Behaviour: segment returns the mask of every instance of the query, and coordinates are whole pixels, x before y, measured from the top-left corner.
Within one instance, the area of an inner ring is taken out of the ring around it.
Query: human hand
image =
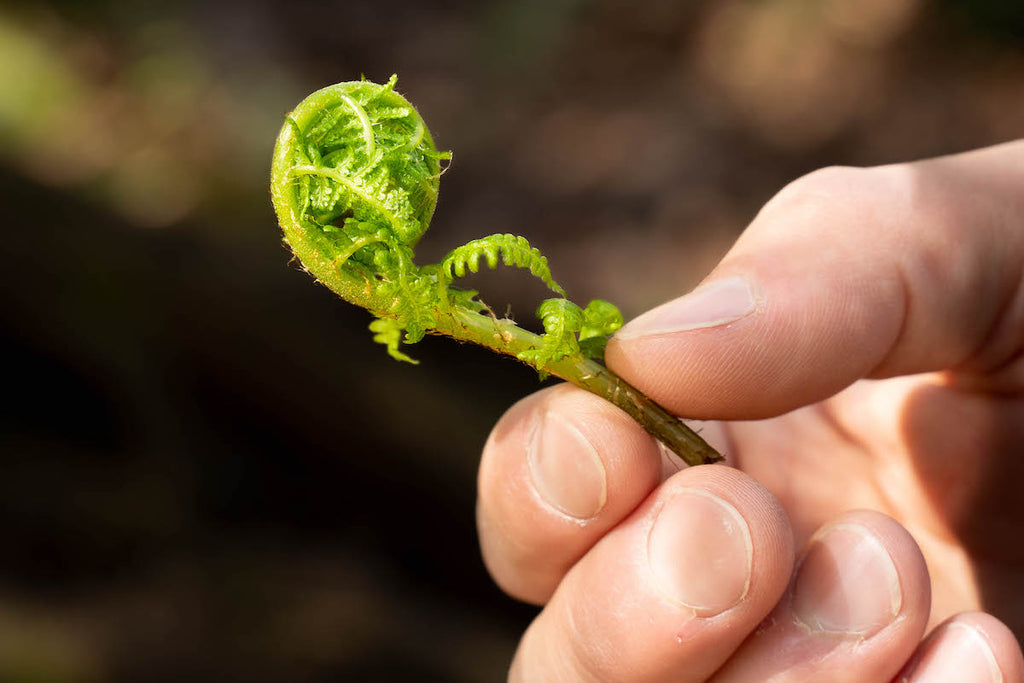
[[[871,169],[825,169],[795,182],[770,201],[703,286],[634,320],[611,340],[606,358],[613,370],[677,414],[704,419],[703,434],[735,467],[701,466],[668,473],[658,445],[616,407],[571,386],[548,388],[514,405],[498,423],[485,447],[479,476],[478,524],[485,562],[498,584],[513,596],[546,606],[523,637],[509,676],[512,681],[1024,681],[1024,660],[1009,625],[1024,633],[1024,495],[1024,253],[1024,140],[957,156]]]

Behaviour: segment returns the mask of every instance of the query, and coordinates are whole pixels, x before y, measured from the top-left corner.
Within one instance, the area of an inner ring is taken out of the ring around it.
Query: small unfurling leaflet
[[[479,269],[479,261],[481,257],[485,258],[487,266],[491,269],[497,268],[500,255],[505,265],[525,269],[538,278],[552,291],[564,297],[566,292],[552,277],[546,258],[523,237],[510,234],[498,234],[474,240],[452,251],[441,263],[441,271],[451,280],[465,275],[467,269],[475,274]]]

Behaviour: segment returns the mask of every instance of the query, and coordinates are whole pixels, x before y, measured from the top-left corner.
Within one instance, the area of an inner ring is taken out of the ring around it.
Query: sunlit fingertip
[[[927,640],[920,653],[900,680],[909,683],[944,683],[950,680],[951,673],[955,672],[955,680],[964,683],[1001,683],[1005,680],[997,659],[987,638],[971,624],[954,621],[942,626]]]
[[[578,520],[586,520],[594,517],[603,509],[607,499],[607,474],[602,458],[592,442],[569,418],[551,409],[537,417],[527,437],[526,455],[531,482],[540,499],[547,505],[561,513]]]
[[[903,603],[899,577],[895,564],[883,542],[868,528],[860,524],[840,523],[828,526],[816,535],[797,571],[793,591],[793,614],[809,631],[856,637],[868,637],[893,621],[899,613]]]
[[[664,503],[658,512],[648,537],[647,551],[650,567],[660,589],[669,598],[691,609],[699,616],[712,616],[728,609],[740,602],[750,589],[753,549],[750,530],[745,519],[733,505],[702,489],[684,488]]]

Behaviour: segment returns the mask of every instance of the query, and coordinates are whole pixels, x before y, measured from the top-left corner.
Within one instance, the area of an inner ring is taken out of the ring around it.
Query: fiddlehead
[[[508,234],[479,238],[451,251],[439,265],[416,266],[413,249],[428,226],[437,202],[441,163],[451,155],[437,150],[426,125],[411,104],[394,90],[396,77],[381,85],[363,81],[341,83],[312,93],[286,118],[275,147],[271,178],[271,194],[287,242],[307,270],[346,300],[366,308],[377,317],[370,325],[375,341],[385,345],[392,358],[415,362],[400,350],[400,343],[412,344],[431,332],[478,343],[528,362],[541,372],[559,376],[612,400],[692,464],[717,460],[721,457],[681,423],[599,363],[608,337],[623,321],[613,304],[597,300],[582,309],[566,299],[564,290],[553,278],[546,258],[524,238]],[[509,320],[497,319],[473,292],[452,287],[453,280],[479,269],[481,259],[492,269],[500,264],[526,269],[562,298],[544,300],[538,312],[546,332],[539,336],[522,329]]]

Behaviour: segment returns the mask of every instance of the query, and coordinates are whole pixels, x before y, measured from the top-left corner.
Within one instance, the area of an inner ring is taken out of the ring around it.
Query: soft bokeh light
[[[440,147],[454,151],[431,232],[420,245],[425,262],[485,233],[516,232],[542,248],[573,299],[608,298],[632,316],[693,286],[709,271],[765,201],[797,176],[827,164],[871,165],[948,153],[1024,136],[1024,11],[1019,3],[953,0],[559,0],[469,2],[220,0],[208,3],[36,2],[0,8],[0,191],[4,200],[3,341],[10,366],[2,414],[0,500],[0,679],[24,681],[249,680],[498,681],[533,610],[510,601],[492,585],[478,557],[473,517],[475,464],[489,428],[507,406],[538,386],[535,374],[507,359],[431,339],[410,351],[423,362],[417,369],[396,364],[369,340],[368,317],[309,281],[282,247],[266,189],[271,148],[284,114],[309,91],[335,81],[400,76],[399,88],[422,111]],[[487,301],[528,324],[543,290],[521,273],[505,270],[473,277]]]

